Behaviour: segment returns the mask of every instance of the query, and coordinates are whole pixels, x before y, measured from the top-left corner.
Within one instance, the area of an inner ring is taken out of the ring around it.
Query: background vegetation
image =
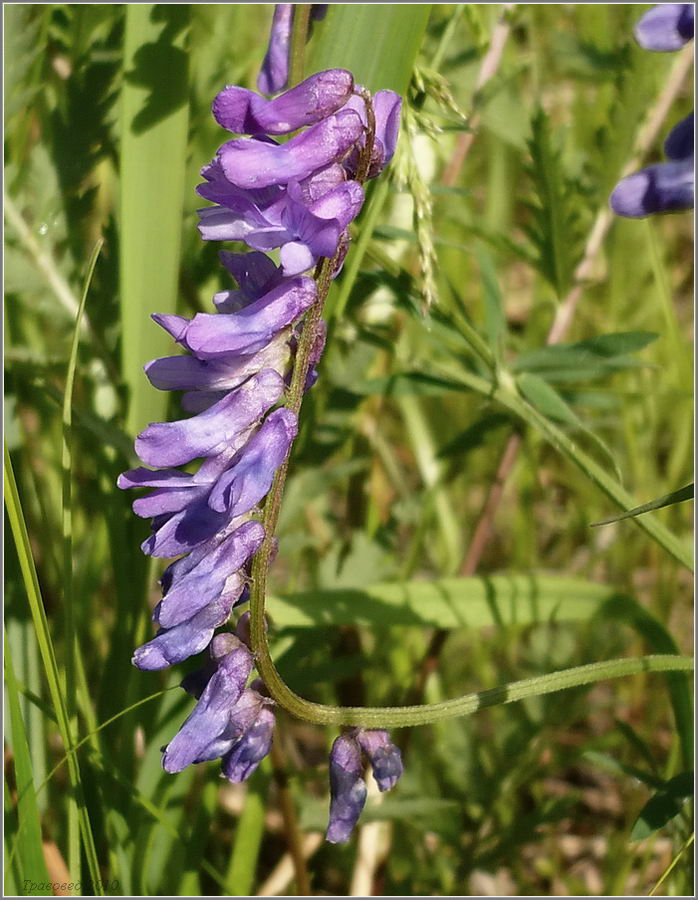
[[[318,383],[306,402],[284,503],[271,607],[274,658],[291,687],[312,700],[374,704],[431,701],[612,656],[691,651],[690,503],[672,505],[639,518],[592,529],[590,525],[690,483],[692,452],[692,235],[689,215],[634,221],[611,220],[606,197],[626,166],[661,158],[661,137],[692,108],[688,54],[651,54],[635,46],[631,28],[646,6],[607,4],[383,6],[335,5],[311,38],[305,70],[345,64],[372,90],[391,86],[407,95],[401,149],[389,178],[374,187],[328,309],[330,338]],[[210,100],[227,82],[253,86],[265,49],[271,5],[33,5],[5,5],[6,113],[6,439],[18,492],[5,488],[13,531],[6,527],[6,892],[34,893],[24,882],[104,880],[106,893],[238,895],[293,892],[294,871],[287,854],[290,799],[314,892],[333,894],[644,894],[658,885],[658,893],[689,893],[691,706],[687,676],[646,674],[540,697],[400,734],[407,770],[399,787],[384,799],[371,793],[358,838],[345,848],[321,842],[327,811],[327,752],[334,733],[279,717],[278,751],[245,786],[229,786],[209,764],[169,777],[160,770],[160,751],[189,711],[191,701],[175,688],[187,667],[160,675],[131,668],[130,652],[149,635],[158,571],[138,551],[148,529],[114,485],[119,472],[133,465],[132,438],[146,422],[176,413],[142,376],[142,363],[170,349],[149,313],[204,311],[223,282],[215,245],[202,245],[196,229],[198,171],[225,137],[210,115]],[[91,255],[103,236],[80,325],[76,324]]]

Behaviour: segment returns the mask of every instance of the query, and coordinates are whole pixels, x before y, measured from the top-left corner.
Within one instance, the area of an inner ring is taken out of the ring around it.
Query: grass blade
[[[306,74],[334,67],[348,68],[359,82],[370,90],[391,89],[404,95],[409,84],[415,59],[424,34],[431,9],[431,4],[415,4],[395,6],[384,4],[332,4],[324,22],[320,23],[306,65]]]
[[[640,515],[650,511],[693,499],[694,495],[694,483],[691,484],[630,510],[623,514],[597,523],[592,523],[591,527],[597,527]]]
[[[5,445],[4,452],[4,482],[5,502],[36,634],[50,693],[63,743],[67,751],[72,750],[71,732],[65,700],[62,692],[59,672],[42,597],[20,500],[9,453]],[[68,760],[69,780],[78,805],[78,816],[83,846],[90,876],[96,893],[103,894],[100,877],[100,873],[89,815],[85,802],[80,770],[76,756],[70,752]]]
[[[12,747],[18,799],[17,800],[19,829],[18,844],[18,857],[24,883],[28,881],[46,884],[49,879],[43,854],[40,819],[26,733],[20,709],[19,694],[15,678],[10,647],[6,639],[5,644],[5,664],[6,682],[12,733]],[[51,895],[51,889],[35,888],[28,892],[25,887],[25,893]]]
[[[128,430],[135,432],[150,422],[163,417],[167,396],[146,387],[142,369],[145,362],[170,350],[171,340],[155,324],[146,322],[147,313],[156,311],[170,313],[175,311],[179,269],[188,121],[188,58],[184,48],[189,24],[189,5],[136,4],[127,6],[124,56],[125,71],[121,99],[120,210],[120,295],[122,326],[122,373],[129,392]]]

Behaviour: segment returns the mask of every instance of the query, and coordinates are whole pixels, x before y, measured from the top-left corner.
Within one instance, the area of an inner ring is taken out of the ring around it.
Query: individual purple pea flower
[[[331,795],[329,821],[325,839],[331,843],[342,843],[348,841],[366,802],[367,790],[363,777],[363,766],[361,750],[355,739],[349,735],[341,735],[334,741],[330,755],[330,791]]]
[[[348,70],[332,69],[315,74],[271,101],[251,91],[237,86],[228,86],[216,96],[212,106],[213,115],[220,126],[233,133],[252,135],[273,135],[286,134],[321,121],[344,106],[352,94],[354,87],[353,76]]]
[[[638,44],[645,49],[653,51],[673,51],[681,49],[686,43],[694,37],[694,4],[661,3],[645,13],[635,26],[634,33]]]
[[[692,114],[674,127],[665,141],[664,150],[669,161],[655,164],[622,179],[611,194],[610,205],[618,215],[637,218],[659,213],[676,212],[694,208],[694,123]],[[635,34],[638,43],[645,49],[657,51],[670,51],[679,49],[694,36],[694,12],[692,4],[661,4],[648,11],[636,25]]]
[[[330,756],[330,812],[326,838],[330,843],[342,843],[348,840],[364,807],[367,791],[363,776],[362,750],[373,769],[373,774],[380,792],[388,790],[394,786],[403,772],[403,768],[399,749],[391,743],[388,733],[382,730],[371,730],[355,729],[338,737],[333,744]]]
[[[222,634],[216,636],[211,643],[211,656],[217,666],[202,692],[195,708],[165,749],[162,764],[166,772],[173,773],[178,772],[195,762],[218,758],[218,744],[229,728],[231,711],[241,697],[253,665],[253,657],[248,648],[232,634]]]
[[[363,134],[364,126],[359,115],[353,109],[344,109],[316,123],[303,132],[281,145],[254,137],[235,139],[224,144],[219,148],[218,157],[225,176],[233,185],[246,189],[258,189],[304,179],[334,162],[343,160]]]
[[[380,90],[371,99],[375,120],[375,134],[368,176],[370,178],[376,177],[391,161],[396,148],[399,130],[402,100],[398,94],[390,90]],[[364,126],[368,125],[365,99],[355,92],[348,101],[344,108],[355,110],[360,116]],[[356,148],[344,163],[350,177],[356,174],[360,152]],[[361,137],[358,147],[363,147],[365,138]],[[357,85],[357,91],[362,89]]]
[[[256,691],[250,690],[244,694],[233,713],[232,719],[241,731],[240,736],[222,760],[222,775],[235,784],[247,780],[256,769],[263,758],[270,752],[275,721],[275,716],[266,699]],[[247,724],[251,710],[257,713],[251,723]],[[244,720],[241,712],[244,703]]]
[[[268,47],[257,81],[258,90],[263,93],[273,94],[283,90],[286,86],[288,81],[294,10],[294,4],[277,4],[275,6]],[[313,20],[320,20],[324,18],[328,4],[313,4],[310,11],[309,36]]]

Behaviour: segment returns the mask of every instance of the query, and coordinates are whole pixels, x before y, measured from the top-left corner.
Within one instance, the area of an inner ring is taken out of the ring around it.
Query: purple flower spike
[[[393,787],[403,773],[403,768],[400,751],[395,745],[391,743],[387,732],[382,730],[359,731],[357,738],[358,743],[368,758],[373,769],[373,774],[380,791],[386,791]]]
[[[266,369],[247,381],[204,412],[192,418],[175,422],[150,424],[137,438],[135,444],[136,453],[147,464],[159,466],[178,466],[199,457],[213,455],[229,446],[240,433],[258,420],[282,395],[284,388],[283,378],[274,369]]]
[[[326,840],[331,843],[342,843],[348,841],[366,802],[367,790],[363,777],[361,751],[354,737],[350,735],[342,735],[334,741],[330,756],[330,788],[331,796],[329,822],[326,834]]]
[[[673,51],[678,50],[694,37],[694,13],[693,4],[662,3],[649,10],[639,21],[635,28],[635,36],[640,46],[647,50],[658,51]]]
[[[256,769],[261,761],[270,752],[275,721],[275,715],[270,708],[263,705],[253,724],[247,728],[229,753],[223,757],[222,766],[222,775],[234,783],[240,783],[246,780]]]
[[[354,87],[354,80],[350,72],[340,69],[331,69],[311,76],[290,90],[273,100],[263,98],[253,92],[237,86],[229,86],[219,93],[213,103],[213,114],[217,122],[224,128],[234,133],[254,135],[261,134],[275,135],[288,133],[320,121],[340,109],[350,97]]]
[[[256,352],[265,347],[277,333],[292,323],[316,301],[318,288],[310,277],[288,279],[258,300],[232,315],[198,313],[187,327],[184,339],[187,347],[200,359],[214,359],[226,354],[248,354]]]
[[[244,188],[259,188],[305,179],[318,170],[343,158],[362,135],[364,129],[360,118],[355,111],[347,109],[319,122],[281,146],[250,138],[236,139],[225,144],[218,150],[218,157],[226,177],[232,184]]]
[[[252,654],[234,635],[224,634],[213,639],[212,654],[219,656],[217,669],[206,686],[195,708],[165,750],[162,761],[163,768],[170,773],[182,771],[187,766],[208,754],[211,745],[219,739],[227,727],[231,709],[237,702],[243,691],[253,663]]]

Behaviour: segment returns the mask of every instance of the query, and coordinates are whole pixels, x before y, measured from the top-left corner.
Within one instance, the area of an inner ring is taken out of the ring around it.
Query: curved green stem
[[[470,715],[482,708],[516,702],[526,698],[593,683],[597,681],[645,672],[692,671],[694,661],[688,657],[672,655],[656,655],[634,658],[609,660],[576,667],[503,685],[439,703],[404,707],[334,707],[310,702],[300,697],[288,688],[279,675],[268,653],[268,645],[263,646],[258,649],[257,664],[269,692],[274,699],[298,718],[318,724],[345,726],[392,728],[421,725],[452,718]]]

